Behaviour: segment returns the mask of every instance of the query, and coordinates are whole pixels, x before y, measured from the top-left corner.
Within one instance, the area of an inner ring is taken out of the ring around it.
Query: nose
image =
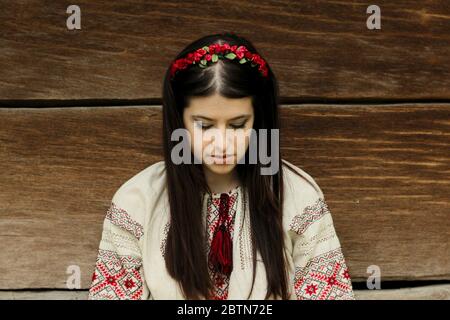
[[[214,147],[215,153],[213,153],[217,156],[226,155],[228,154],[227,149],[228,151],[231,147],[232,142],[233,144],[233,136],[231,131],[229,131],[228,137],[227,135],[227,131],[226,127],[221,127],[215,132],[214,139]]]

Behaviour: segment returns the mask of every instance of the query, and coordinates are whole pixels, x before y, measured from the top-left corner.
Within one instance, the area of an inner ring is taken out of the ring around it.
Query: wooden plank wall
[[[0,162],[3,166],[0,175],[0,298],[52,298],[85,299],[101,233],[101,224],[114,191],[125,181],[140,170],[161,159],[161,79],[172,58],[187,43],[205,34],[233,31],[250,39],[269,62],[278,78],[282,100],[282,156],[307,171],[317,180],[327,198],[353,279],[357,286],[357,296],[362,299],[450,298],[450,201],[450,32],[450,7],[447,1],[381,1],[382,30],[366,29],[366,9],[371,3],[364,1],[225,1],[208,3],[129,0],[118,3],[103,1],[78,1],[82,14],[82,30],[70,31],[66,28],[66,3],[34,0],[12,2],[0,0]],[[397,282],[397,289],[369,291],[364,289],[369,265],[379,265],[383,283]],[[67,291],[67,268],[72,264],[81,268],[81,292]]]

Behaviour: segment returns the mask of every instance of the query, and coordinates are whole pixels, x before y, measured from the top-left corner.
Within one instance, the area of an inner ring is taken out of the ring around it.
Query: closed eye
[[[229,125],[234,129],[239,129],[244,127],[246,123],[246,121],[240,124],[235,124]]]
[[[244,122],[240,124],[230,124],[230,127],[234,129],[237,129],[244,128],[247,121]],[[196,125],[203,130],[206,130],[214,126],[212,125],[205,125],[201,124],[203,125]]]

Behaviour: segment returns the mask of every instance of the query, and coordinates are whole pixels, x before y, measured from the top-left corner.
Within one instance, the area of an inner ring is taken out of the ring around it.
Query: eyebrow
[[[252,116],[249,114],[245,114],[243,115],[242,115],[229,119],[229,121],[236,120],[243,118],[249,118]],[[192,119],[196,118],[200,118],[209,121],[213,121],[215,120],[204,116],[198,115],[192,115],[191,117]]]

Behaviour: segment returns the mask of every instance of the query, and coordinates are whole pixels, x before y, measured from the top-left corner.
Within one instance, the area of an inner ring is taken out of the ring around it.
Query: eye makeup
[[[235,125],[231,125],[229,126],[233,129],[241,129],[245,127],[246,122],[242,123],[244,124]],[[203,129],[201,130],[206,130],[212,128],[210,127],[214,127],[211,125],[197,125],[197,127]]]
[[[205,124],[203,120],[194,119],[194,123],[197,127],[203,129],[201,130],[206,130],[214,126],[211,124]],[[242,122],[228,125],[233,129],[239,129],[244,128],[246,124],[248,121],[248,119],[246,119]]]

